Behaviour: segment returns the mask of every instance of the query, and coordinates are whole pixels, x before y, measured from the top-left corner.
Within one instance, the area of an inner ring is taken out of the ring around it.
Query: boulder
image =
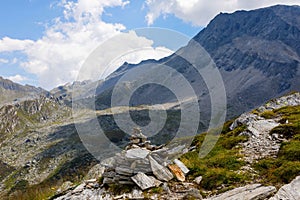
[[[300,176],[298,176],[290,183],[281,187],[274,197],[270,198],[270,200],[299,200],[300,198]]]

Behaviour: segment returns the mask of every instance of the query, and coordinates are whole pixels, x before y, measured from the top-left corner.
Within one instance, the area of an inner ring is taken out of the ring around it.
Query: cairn
[[[107,163],[102,163],[106,167],[103,176],[103,184],[110,184],[137,185],[143,190],[154,187],[157,187],[163,183],[161,182],[167,182],[171,180],[175,175],[178,180],[183,181],[185,180],[185,174],[189,172],[189,171],[183,163],[177,159],[173,161],[168,159],[169,155],[169,150],[162,145],[161,146],[153,145],[141,131],[140,129],[134,129],[133,133],[130,138],[130,142],[126,148],[122,152],[118,153]]]

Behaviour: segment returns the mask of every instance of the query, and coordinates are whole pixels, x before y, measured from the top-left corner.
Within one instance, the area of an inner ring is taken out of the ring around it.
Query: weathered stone
[[[168,167],[176,177],[177,179],[178,180],[183,182],[184,180],[185,182],[185,176],[181,169],[175,164],[173,165],[168,165]]]
[[[150,151],[146,149],[136,148],[135,149],[131,149],[127,151],[125,155],[127,157],[125,158],[140,159],[145,159],[148,155],[150,152]]]
[[[117,174],[121,174],[124,175],[129,176],[133,175],[133,170],[129,168],[116,167],[115,171]]]
[[[151,168],[153,173],[156,177],[158,179],[164,181],[169,181],[173,178],[173,174],[165,167],[161,165],[155,160],[150,156],[149,155],[149,159],[151,166]]]
[[[176,159],[175,158],[174,162],[181,170],[184,174],[186,174],[190,171],[189,170],[184,164],[184,162],[183,164],[180,160]]]
[[[83,191],[86,185],[87,184],[83,183],[81,184],[75,188],[72,192],[73,193],[79,193]]]
[[[238,200],[243,199],[252,200],[256,200],[265,199],[271,196],[276,192],[276,188],[272,186],[265,187],[260,184],[255,184],[251,185],[247,185],[247,186],[234,189],[221,194],[214,197],[209,198],[206,200],[225,200],[223,199],[230,200]]]
[[[290,183],[281,187],[274,197],[270,198],[270,200],[299,200],[300,198],[300,176],[298,176]]]
[[[195,178],[194,180],[195,184],[196,182],[199,186],[202,180],[202,176],[199,176]]]
[[[130,178],[143,190],[145,190],[156,186],[156,185],[153,179],[147,176],[146,174],[142,173],[138,173],[138,174]]]
[[[154,181],[155,187],[159,187],[162,183],[162,182],[158,180],[153,176],[149,176],[149,178],[150,178]]]

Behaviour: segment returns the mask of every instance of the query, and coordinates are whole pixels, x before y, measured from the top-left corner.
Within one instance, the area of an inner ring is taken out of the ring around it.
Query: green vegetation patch
[[[277,117],[282,118],[280,126],[274,128],[269,134],[274,134],[276,133],[282,135],[286,139],[288,139],[288,141],[282,143],[277,158],[269,158],[263,159],[254,164],[253,166],[259,173],[262,178],[262,182],[267,184],[271,184],[275,185],[279,187],[284,184],[288,183],[293,180],[296,176],[300,175],[300,106],[289,106],[274,111]]]
[[[216,189],[222,185],[222,189],[230,188],[234,185],[238,185],[245,182],[249,179],[249,175],[247,174],[237,172],[241,167],[245,165],[244,161],[241,159],[241,155],[239,153],[239,148],[238,144],[247,140],[247,136],[239,136],[240,133],[245,130],[245,127],[241,126],[232,131],[230,131],[229,127],[232,121],[225,124],[221,136],[212,150],[206,157],[202,158],[199,157],[199,150],[207,134],[203,134],[196,136],[193,142],[193,145],[196,145],[197,149],[196,151],[189,152],[183,155],[181,159],[186,165],[190,170],[189,174],[188,179],[192,180],[199,175],[203,176],[203,180],[201,183],[201,188],[208,190],[212,190]],[[216,137],[209,135],[208,137]],[[212,138],[212,142],[214,139]]]

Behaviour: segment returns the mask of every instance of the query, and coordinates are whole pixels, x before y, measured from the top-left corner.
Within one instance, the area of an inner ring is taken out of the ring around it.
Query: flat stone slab
[[[130,178],[140,187],[140,189],[144,190],[154,187],[156,187],[156,184],[154,179],[147,176],[146,174],[142,173],[138,173],[138,174]]]
[[[134,148],[136,149],[131,149],[127,151],[126,152],[125,156],[126,158],[135,159],[144,159],[149,155],[150,151],[146,149]]]

